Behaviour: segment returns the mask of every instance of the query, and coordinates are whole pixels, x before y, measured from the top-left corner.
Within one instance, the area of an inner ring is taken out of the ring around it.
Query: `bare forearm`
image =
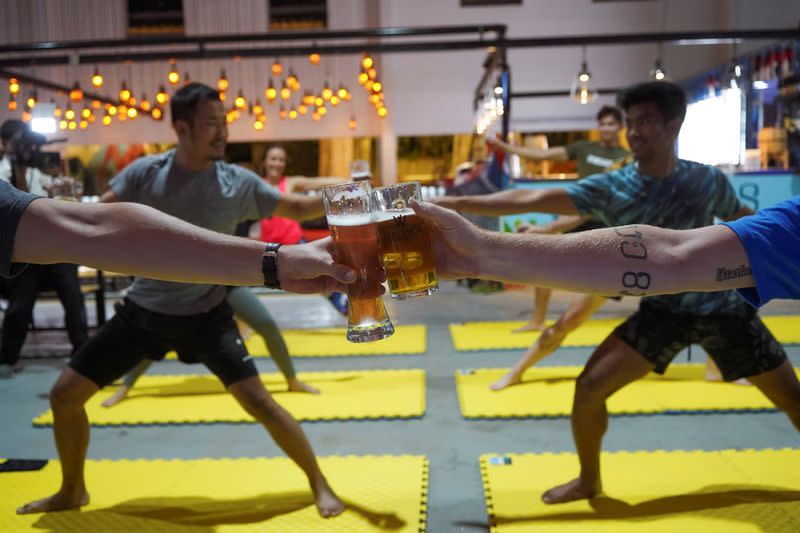
[[[482,195],[454,197],[445,197],[435,200],[439,205],[462,212],[490,216],[498,216],[534,212],[572,215],[579,213],[563,189],[538,190],[510,189],[487,195]]]
[[[35,201],[27,208],[19,227],[15,244],[13,259],[18,262],[43,263],[67,262],[81,264],[104,270],[127,273],[144,277],[173,281],[237,285],[257,285],[263,282],[261,263],[264,244],[220,234],[197,227],[148,207],[136,204],[122,203],[92,205],[44,200]]]
[[[725,226],[715,226],[687,231],[668,230],[649,226],[627,226],[553,237],[543,236],[484,233],[478,268],[480,278],[533,283],[541,286],[608,295],[645,295],[694,291],[713,291],[753,286],[748,259],[734,233]]]
[[[295,194],[287,194],[282,196],[273,214],[275,216],[290,218],[297,221],[311,220],[320,217],[324,215],[324,208],[322,195],[310,196]]]
[[[571,215],[562,216],[550,223],[541,226],[539,230],[532,233],[547,234],[564,233],[579,227],[583,224],[591,219],[591,216]]]

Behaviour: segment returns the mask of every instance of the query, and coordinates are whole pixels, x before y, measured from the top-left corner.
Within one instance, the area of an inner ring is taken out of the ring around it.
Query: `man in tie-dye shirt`
[[[652,371],[663,373],[675,355],[689,344],[699,343],[718,365],[726,381],[746,377],[787,414],[800,430],[797,400],[800,385],[783,349],[757,316],[756,311],[733,291],[642,297],[638,311],[616,329],[594,352],[576,383],[571,423],[581,468],[579,478],[549,490],[541,498],[547,503],[559,503],[596,496],[601,492],[600,449],[608,421],[606,401],[615,392]],[[608,225],[645,224],[673,229],[689,229],[712,225],[715,218],[732,221],[753,212],[740,204],[725,176],[714,167],[677,159],[674,146],[686,111],[686,96],[679,86],[666,82],[649,82],[629,88],[620,95],[619,104],[626,114],[627,136],[635,161],[621,169],[588,177],[566,188],[539,190],[513,190],[480,197],[446,197],[433,200],[439,205],[460,211],[489,215],[535,212],[590,215]],[[618,294],[644,296],[653,282],[642,235],[635,225],[614,229],[621,239],[619,252],[634,265],[621,276]],[[488,251],[488,257],[476,261],[489,264],[503,259]]]

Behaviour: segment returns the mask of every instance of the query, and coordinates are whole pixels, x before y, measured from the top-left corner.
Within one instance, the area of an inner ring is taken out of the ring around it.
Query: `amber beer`
[[[347,339],[354,342],[364,342],[382,339],[392,335],[394,330],[383,303],[381,286],[384,275],[379,253],[377,228],[370,212],[369,193],[372,189],[367,182],[338,185],[323,189],[327,219],[334,246],[334,254],[337,262],[353,268],[358,274],[357,280],[346,287],[349,300]]]
[[[392,296],[398,300],[420,297],[435,293],[439,288],[432,255],[430,237],[424,221],[411,210],[404,210],[399,212],[383,212],[378,215],[378,232],[380,239],[380,250],[387,281]]]
[[[378,224],[382,262],[392,297],[398,300],[417,298],[433,294],[438,291],[438,285],[429,233],[424,221],[408,205],[412,198],[421,199],[419,182],[408,182],[380,188],[373,191],[373,215]]]

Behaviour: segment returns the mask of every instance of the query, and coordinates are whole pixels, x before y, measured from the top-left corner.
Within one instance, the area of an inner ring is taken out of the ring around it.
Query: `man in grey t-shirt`
[[[239,335],[222,287],[137,279],[121,309],[73,358],[52,389],[51,400],[54,416],[54,432],[62,468],[62,487],[53,496],[27,504],[17,511],[21,513],[46,512],[80,507],[90,501],[83,476],[89,431],[84,405],[99,389],[125,374],[145,358],[157,359],[173,348],[183,362],[205,364],[223,383],[245,410],[262,423],[278,444],[307,475],[319,513],[325,518],[343,512],[344,505],[331,489],[320,470],[312,449],[299,424],[273,400],[259,379],[257,371]],[[324,214],[320,197],[283,196],[253,173],[221,161],[227,141],[227,127],[225,111],[217,91],[198,83],[191,83],[177,91],[171,101],[172,123],[178,137],[176,150],[135,162],[114,179],[102,201],[131,201],[145,204],[202,227],[230,234],[239,221],[276,215],[297,219],[315,218]]]

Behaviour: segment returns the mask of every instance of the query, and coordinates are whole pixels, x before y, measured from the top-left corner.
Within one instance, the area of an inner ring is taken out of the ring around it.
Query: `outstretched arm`
[[[514,145],[495,139],[487,139],[487,142],[496,146],[506,152],[515,154],[523,158],[532,160],[565,161],[569,159],[566,147],[555,147],[547,149],[541,149],[533,147],[526,147]]]
[[[161,280],[230,285],[259,285],[263,283],[261,268],[264,245],[259,242],[228,236],[197,227],[144,205],[128,203],[94,204],[38,199],[30,203],[24,212],[17,229],[12,258],[15,262],[47,264],[62,262],[82,264],[104,270],[127,273]],[[326,239],[305,245],[280,247],[278,258],[278,273],[282,288],[292,292],[327,292],[343,288],[343,282],[351,282],[356,275],[349,268],[332,263],[330,239]]]
[[[489,216],[498,216],[534,212],[573,215],[580,213],[568,195],[565,189],[554,188],[552,189],[509,189],[486,195],[456,196],[443,196],[430,200],[440,206],[461,212]]]
[[[587,293],[633,295],[639,296],[690,291],[713,291],[754,286],[748,258],[736,234],[726,226],[718,225],[692,230],[672,230],[642,225],[603,229],[558,236],[544,236],[490,232],[478,229],[456,213],[428,203],[416,203],[415,210],[432,228],[438,270],[445,278],[471,277],[529,283]]]

